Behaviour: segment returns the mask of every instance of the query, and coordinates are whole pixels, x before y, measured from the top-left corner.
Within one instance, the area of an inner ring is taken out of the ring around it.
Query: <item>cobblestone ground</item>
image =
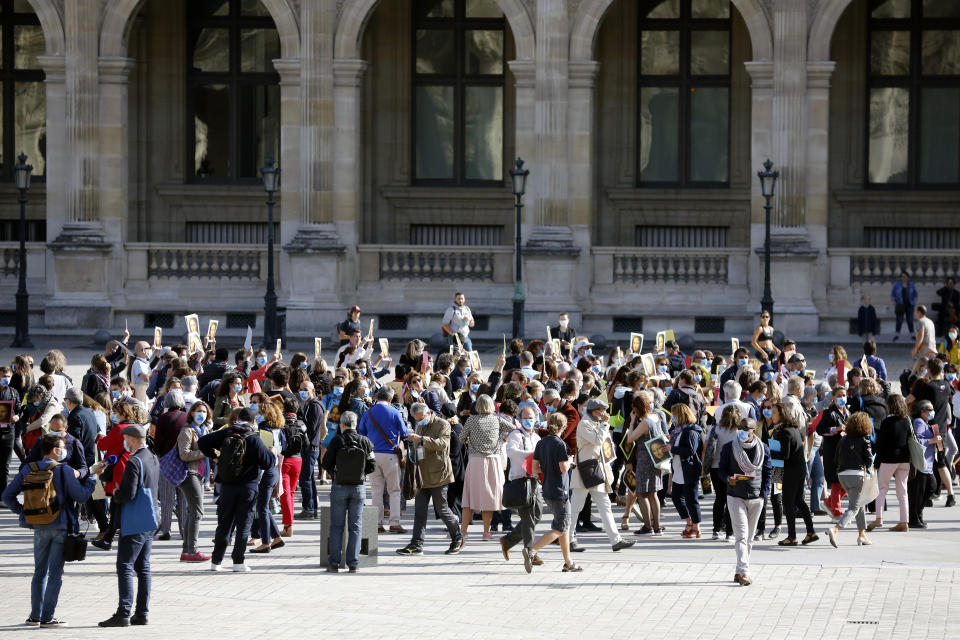
[[[823,540],[806,548],[784,549],[767,539],[754,548],[752,587],[733,585],[733,544],[709,540],[709,529],[701,540],[682,540],[675,511],[666,509],[667,536],[656,540],[644,535],[633,548],[613,554],[603,533],[580,535],[588,551],[574,555],[584,573],[562,574],[559,548],[552,546],[541,552],[546,564],[526,575],[518,553],[505,563],[497,543],[479,541],[480,524],[472,526],[471,538],[460,556],[444,556],[447,539],[438,521],[430,520],[423,557],[401,558],[393,552],[408,541],[407,535],[381,535],[379,565],[354,575],[324,573],[318,564],[320,522],[298,523],[286,547],[265,556],[248,556],[251,574],[229,572],[210,573],[205,565],[179,564],[180,538],[154,544],[153,585],[149,627],[123,630],[126,637],[295,637],[313,633],[333,638],[496,638],[522,635],[567,638],[661,637],[718,638],[747,633],[763,638],[960,638],[956,623],[960,573],[960,534],[955,519],[960,511],[942,508],[942,501],[928,511],[929,531],[900,533],[877,530],[872,535],[873,547],[856,547],[855,532],[842,532],[839,551]],[[118,633],[95,626],[116,607],[115,554],[90,548],[86,562],[68,564],[57,614],[68,621],[66,629],[33,631],[73,638],[108,637]],[[20,625],[28,614],[32,559],[31,532],[17,527],[10,511],[0,509],[0,633],[30,630]],[[202,549],[210,552],[215,510],[209,495],[201,533]],[[403,524],[412,528],[412,504]],[[822,532],[829,522],[820,517],[816,528]]]

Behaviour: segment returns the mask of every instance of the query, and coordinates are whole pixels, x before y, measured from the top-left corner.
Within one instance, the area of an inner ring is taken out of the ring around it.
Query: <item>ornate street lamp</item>
[[[19,193],[20,216],[19,223],[19,281],[16,296],[16,326],[15,337],[11,346],[21,348],[32,348],[33,346],[28,334],[28,294],[26,284],[26,250],[25,246],[26,228],[25,215],[26,193],[30,186],[32,166],[27,164],[27,157],[22,151],[14,168],[15,183]]]
[[[774,164],[768,158],[763,164],[763,169],[757,173],[760,180],[762,194],[765,199],[765,235],[764,254],[765,258],[764,289],[761,305],[762,310],[770,314],[772,324],[774,303],[771,290],[770,261],[770,231],[771,201],[774,195],[775,188],[780,172],[772,170]]]
[[[267,203],[268,211],[268,223],[267,236],[268,242],[267,287],[265,296],[264,319],[264,348],[270,349],[275,347],[277,335],[277,296],[275,291],[273,250],[274,242],[274,226],[273,217],[275,201],[274,194],[278,191],[280,182],[280,169],[274,166],[274,158],[267,158],[264,166],[261,170],[264,187],[268,195]]]
[[[515,271],[515,291],[513,299],[513,315],[512,338],[522,338],[524,331],[523,323],[524,307],[524,298],[522,282],[521,233],[522,198],[525,193],[525,185],[530,172],[523,168],[524,161],[518,157],[515,162],[515,166],[510,172],[515,200],[516,222],[515,245],[516,262]]]

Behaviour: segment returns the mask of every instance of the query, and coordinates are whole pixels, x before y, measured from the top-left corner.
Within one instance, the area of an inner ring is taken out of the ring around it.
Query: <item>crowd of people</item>
[[[818,376],[791,339],[776,345],[770,314],[764,311],[749,348],[736,346],[729,355],[698,348],[687,356],[675,340],[663,341],[662,352],[642,354],[614,347],[603,358],[562,313],[548,340],[510,340],[490,371],[484,371],[468,337],[474,318],[459,292],[442,322],[450,345],[433,354],[422,340],[409,341],[395,365],[384,343],[375,355],[372,332],[362,337],[359,306],[336,328],[340,343],[332,367],[321,355],[242,348],[233,352],[211,341],[202,349],[137,342],[129,348],[129,334],[107,344],[78,383],[66,374],[67,359],[56,349],[43,356],[36,379],[33,355],[22,354],[0,369],[0,401],[9,403],[10,423],[0,428],[0,488],[3,502],[34,532],[35,571],[28,625],[56,626],[64,623],[54,615],[66,557],[72,554],[85,519],[98,528],[91,545],[108,552],[116,542],[119,606],[100,626],[148,624],[152,542],[180,535],[182,561],[220,571],[228,548],[234,572],[247,572],[246,553],[270,554],[284,547],[298,523],[319,518],[318,484],[331,483],[327,572],[359,572],[363,509],[369,489],[381,534],[411,535],[395,553],[405,556],[423,554],[430,502],[450,541],[445,554],[458,554],[465,545],[497,540],[506,562],[519,544],[526,572],[546,563],[544,550],[557,543],[564,573],[583,571],[572,554],[586,550],[577,534],[603,530],[613,553],[629,548],[645,536],[662,537],[668,497],[684,524],[681,538],[733,541],[736,555],[735,583],[749,586],[751,546],[765,537],[786,548],[818,541],[813,516],[832,516],[835,524],[822,533],[836,547],[843,529],[856,525],[858,546],[871,544],[867,534],[884,526],[886,495],[892,479],[900,512],[889,532],[926,528],[924,513],[936,494],[946,494],[945,507],[955,504],[957,444],[952,431],[960,411],[958,328],[950,323],[940,342],[922,304],[914,309],[917,329],[912,366],[899,377],[901,393],[893,392],[874,340],[864,342],[862,355],[851,357],[839,344],[832,347]],[[217,500],[213,550],[205,554],[200,541],[206,491]],[[402,526],[401,515],[413,501],[413,531]],[[700,510],[704,494],[715,494],[710,514]],[[22,466],[11,478],[6,471],[15,454]],[[549,529],[537,537],[537,527],[549,511]],[[796,531],[797,515],[805,525],[802,539]]]

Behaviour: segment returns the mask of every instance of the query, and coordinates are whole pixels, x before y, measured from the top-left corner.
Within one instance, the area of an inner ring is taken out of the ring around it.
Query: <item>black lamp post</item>
[[[772,170],[774,164],[768,158],[763,164],[763,170],[757,173],[760,180],[762,194],[765,199],[765,236],[764,253],[765,257],[764,288],[763,296],[761,300],[761,308],[770,314],[772,323],[774,301],[772,297],[771,287],[770,266],[770,230],[771,200],[774,195],[775,186],[780,172]]]
[[[27,156],[21,152],[14,167],[15,184],[19,192],[20,215],[19,224],[19,281],[16,296],[16,326],[15,337],[11,347],[32,348],[33,346],[28,334],[28,294],[26,284],[26,251],[25,244],[26,228],[25,219],[26,193],[30,185],[32,166],[27,164]]]
[[[268,211],[268,227],[267,231],[268,245],[267,286],[265,297],[264,318],[264,348],[269,349],[274,347],[277,336],[277,296],[275,291],[273,250],[274,240],[274,229],[273,214],[275,202],[274,195],[280,185],[280,169],[274,166],[274,158],[267,158],[264,166],[261,171],[265,190],[268,195],[267,203]]]
[[[524,332],[523,321],[524,307],[524,298],[522,282],[521,235],[521,224],[522,198],[525,193],[525,186],[529,171],[523,168],[524,161],[518,157],[513,168],[510,172],[515,199],[516,221],[515,246],[516,261],[515,272],[515,291],[513,299],[513,317],[512,338],[522,338]]]

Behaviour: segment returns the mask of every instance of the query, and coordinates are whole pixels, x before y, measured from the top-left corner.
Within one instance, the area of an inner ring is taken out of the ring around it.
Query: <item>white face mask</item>
[[[955,341],[956,340],[958,335],[957,332],[949,332],[949,334],[948,334],[950,339]]]

